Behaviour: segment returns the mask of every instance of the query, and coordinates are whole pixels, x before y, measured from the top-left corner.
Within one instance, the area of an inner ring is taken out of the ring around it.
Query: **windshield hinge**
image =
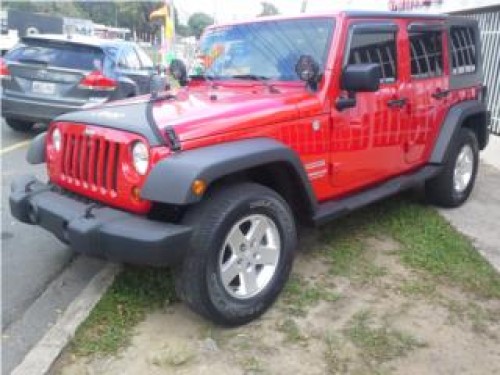
[[[165,129],[165,133],[168,140],[170,149],[174,152],[178,152],[182,149],[180,141],[173,127],[168,125]]]

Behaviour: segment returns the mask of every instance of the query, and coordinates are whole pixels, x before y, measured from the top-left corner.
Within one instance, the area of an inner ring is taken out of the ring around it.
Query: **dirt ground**
[[[387,237],[371,237],[363,239],[364,255],[345,276],[333,276],[330,270],[331,260],[320,251],[308,252],[300,251],[295,264],[292,279],[279,301],[260,319],[244,327],[229,330],[215,327],[192,313],[179,303],[166,307],[147,316],[146,320],[137,326],[131,343],[116,356],[77,357],[66,353],[53,371],[58,374],[218,374],[371,374],[500,374],[500,300],[483,300],[403,266],[398,257],[399,244]],[[301,247],[307,249],[315,241],[314,232],[304,238]]]

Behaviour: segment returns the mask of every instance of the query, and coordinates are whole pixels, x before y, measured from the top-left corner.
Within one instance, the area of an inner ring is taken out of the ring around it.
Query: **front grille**
[[[118,170],[120,158],[120,152],[123,145],[106,139],[105,136],[76,134],[68,132],[63,132],[63,138],[61,168],[62,176],[68,183],[79,185],[92,190],[98,190],[105,194],[117,195],[118,187]]]

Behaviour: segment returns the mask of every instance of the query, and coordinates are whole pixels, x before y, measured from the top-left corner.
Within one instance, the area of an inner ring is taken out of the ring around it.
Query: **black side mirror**
[[[357,106],[356,105],[356,92],[375,92],[379,90],[380,86],[380,81],[382,77],[382,69],[380,64],[353,64],[345,67],[341,79],[341,89],[348,91],[348,96],[338,98],[336,102],[336,108],[340,111]]]
[[[354,65],[349,65],[344,69],[341,80],[341,88],[349,92],[374,92],[379,90],[380,86],[380,81],[382,77],[382,70],[380,64],[352,64]]]
[[[302,81],[306,82],[309,88],[313,90],[317,90],[317,85],[321,78],[320,69],[319,64],[315,61],[313,57],[308,55],[302,55],[299,59],[295,67],[296,74]]]
[[[171,63],[170,64],[169,69],[170,73],[174,79],[175,79],[179,82],[180,86],[186,86],[188,82],[187,72],[187,68],[185,64],[182,60],[178,59],[173,59]]]

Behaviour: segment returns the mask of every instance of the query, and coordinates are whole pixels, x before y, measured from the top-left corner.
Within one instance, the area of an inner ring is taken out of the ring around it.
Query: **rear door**
[[[443,24],[435,21],[418,21],[408,25],[408,51],[410,58],[410,70],[407,96],[410,100],[408,110],[409,116],[407,126],[407,138],[405,144],[405,159],[408,164],[423,164],[426,160],[431,145],[448,109],[450,95],[448,74],[445,72],[449,68],[444,64],[446,53],[446,35]]]
[[[404,163],[402,150],[403,134],[401,120],[405,110],[406,100],[401,94],[402,87],[400,79],[400,42],[399,25],[390,21],[350,21],[344,56],[344,67],[350,65],[376,63],[381,65],[383,77],[378,92],[364,92],[356,93],[356,107],[341,111],[332,110],[332,144],[333,184],[338,193],[344,193],[378,182],[398,173]],[[343,92],[340,96],[347,96],[349,93]]]
[[[132,80],[135,84],[137,88],[135,94],[138,95],[143,94],[149,92],[150,78],[151,74],[151,70],[145,69],[143,67],[140,59],[135,49],[132,45],[128,45],[121,49],[120,55],[118,59],[118,68],[119,74],[127,77]]]
[[[11,76],[10,80],[3,82],[3,88],[8,95],[21,97],[25,99],[68,101],[79,103],[84,103],[88,100],[89,92],[79,87],[79,83],[89,72],[100,69],[103,63],[104,55],[103,51],[97,47],[78,44],[62,41],[55,41],[32,38],[24,38],[22,43],[6,54],[5,58],[8,63]]]

